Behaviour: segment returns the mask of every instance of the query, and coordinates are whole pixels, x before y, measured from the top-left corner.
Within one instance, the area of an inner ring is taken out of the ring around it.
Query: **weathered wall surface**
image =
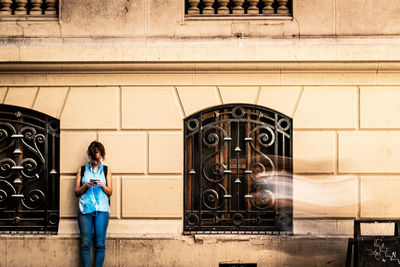
[[[78,37],[91,38],[118,37],[151,38],[165,37],[170,38],[207,37],[214,38],[240,35],[245,37],[268,36],[290,37],[295,36],[315,36],[380,35],[394,35],[400,33],[398,13],[400,6],[397,0],[385,0],[377,2],[372,0],[293,0],[293,19],[278,18],[270,19],[259,18],[242,20],[228,18],[224,19],[185,19],[184,12],[184,0],[170,0],[166,1],[146,0],[114,0],[94,1],[60,0],[60,21],[29,21],[21,20],[17,23],[13,22],[1,22],[3,30],[0,35],[6,37],[53,37],[74,38]]]
[[[206,237],[196,239],[192,237],[136,238],[108,238],[106,244],[107,248],[105,266],[181,266],[216,267],[220,263],[256,263],[261,266],[344,266],[347,240],[339,238],[324,239],[320,238],[307,238],[247,237],[239,236],[226,238]],[[0,240],[0,252],[3,257],[0,266],[30,266],[34,267],[59,266],[79,266],[79,242],[77,237],[45,237],[40,239],[33,237],[5,237]]]

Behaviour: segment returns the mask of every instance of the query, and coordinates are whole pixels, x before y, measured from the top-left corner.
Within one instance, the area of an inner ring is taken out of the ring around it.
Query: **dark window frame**
[[[184,119],[184,181],[183,234],[208,233],[212,234],[225,233],[262,234],[293,234],[293,206],[292,202],[293,188],[292,137],[292,119],[283,114],[261,106],[246,104],[228,104],[205,109]]]
[[[56,234],[58,230],[59,218],[59,198],[60,194],[59,183],[60,174],[59,170],[60,158],[60,123],[58,119],[37,111],[22,107],[0,104],[0,233],[24,233],[28,232],[33,233]]]

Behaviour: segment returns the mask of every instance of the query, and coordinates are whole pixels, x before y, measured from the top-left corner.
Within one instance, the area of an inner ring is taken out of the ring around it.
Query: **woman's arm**
[[[76,197],[79,197],[85,193],[87,189],[94,186],[94,185],[92,182],[88,182],[84,184],[81,185],[81,169],[79,169],[76,176],[75,194]]]
[[[109,198],[112,194],[112,175],[110,170],[108,168],[108,172],[106,176],[106,185],[102,183],[98,183],[98,185],[102,187],[103,190]]]

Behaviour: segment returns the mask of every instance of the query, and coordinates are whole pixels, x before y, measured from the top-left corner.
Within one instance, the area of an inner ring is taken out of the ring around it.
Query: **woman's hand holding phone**
[[[101,181],[97,179],[89,179],[91,180],[87,183],[88,187],[89,188],[95,186],[101,186]]]

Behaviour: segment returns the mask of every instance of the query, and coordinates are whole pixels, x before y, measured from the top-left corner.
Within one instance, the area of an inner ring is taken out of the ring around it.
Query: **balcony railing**
[[[194,16],[198,15],[211,16],[216,15],[221,16],[228,15],[243,15],[282,16],[292,16],[292,0],[185,0],[185,14],[188,16]]]
[[[32,17],[58,17],[58,0],[0,0],[0,18],[11,18]]]

